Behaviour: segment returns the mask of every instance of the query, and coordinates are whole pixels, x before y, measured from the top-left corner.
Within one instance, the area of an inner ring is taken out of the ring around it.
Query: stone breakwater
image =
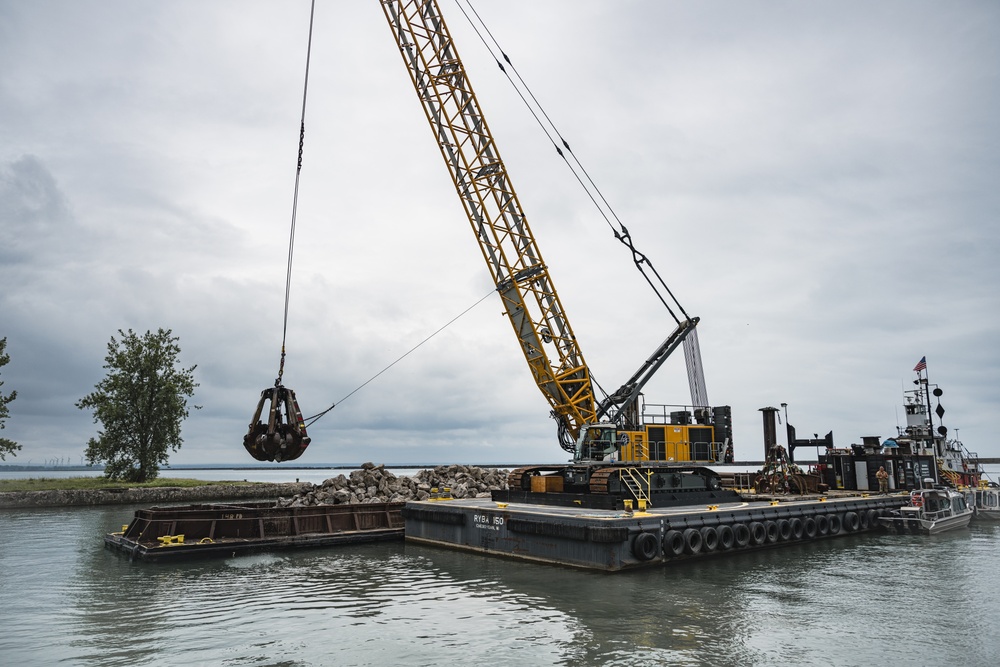
[[[191,487],[171,487],[71,490],[23,491],[0,493],[0,508],[83,506],[123,504],[141,504],[184,503],[225,500],[267,500],[298,493],[313,485],[306,483],[264,483],[244,484],[234,483]]]
[[[442,492],[447,488],[454,498],[490,497],[490,491],[506,489],[508,470],[459,465],[450,465],[421,470],[412,476],[397,476],[383,466],[365,462],[360,469],[325,480],[322,484],[300,483],[239,483],[186,487],[129,488],[73,490],[23,491],[0,493],[0,509],[9,508],[143,504],[166,504],[250,500],[275,500],[278,507],[294,507],[328,504],[404,502],[410,500],[427,500],[435,487]]]
[[[278,498],[278,507],[294,507],[324,504],[353,504],[398,502],[429,499],[434,488],[442,492],[447,488],[453,498],[490,497],[491,491],[506,489],[508,471],[503,469],[491,469],[460,465],[439,466],[432,469],[419,470],[414,476],[397,476],[383,466],[365,462],[362,467],[346,476],[342,474],[316,485],[307,484],[308,488],[291,497]]]

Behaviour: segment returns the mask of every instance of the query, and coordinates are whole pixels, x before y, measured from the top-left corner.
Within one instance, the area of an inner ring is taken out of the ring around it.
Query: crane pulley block
[[[256,460],[281,462],[299,458],[312,440],[307,434],[305,424],[294,391],[277,383],[272,387],[263,390],[247,434],[244,438],[244,445],[247,450]],[[268,408],[268,415],[266,424],[261,418],[266,404]]]

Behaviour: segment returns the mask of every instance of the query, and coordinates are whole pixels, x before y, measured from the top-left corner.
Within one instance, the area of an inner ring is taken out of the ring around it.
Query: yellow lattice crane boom
[[[500,155],[436,1],[413,0],[409,1],[381,0],[382,7],[455,186],[537,386],[549,402],[553,414],[572,441],[576,441],[583,426],[596,421],[595,397],[587,366]]]

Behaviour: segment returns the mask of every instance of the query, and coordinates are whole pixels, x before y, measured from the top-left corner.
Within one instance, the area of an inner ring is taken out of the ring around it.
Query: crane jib
[[[598,419],[626,412],[637,399],[642,389],[670,355],[681,344],[697,325],[700,319],[696,317],[681,322],[678,326],[654,351],[640,367],[618,390],[611,394],[598,405],[597,413]]]

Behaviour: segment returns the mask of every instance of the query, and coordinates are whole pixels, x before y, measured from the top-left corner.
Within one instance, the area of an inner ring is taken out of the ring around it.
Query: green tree
[[[4,396],[0,391],[0,429],[5,428],[5,422],[9,417],[9,413],[8,404],[14,400],[17,395],[16,391],[12,391],[8,396]],[[0,460],[5,460],[5,456],[8,454],[14,455],[15,452],[21,449],[21,446],[12,440],[5,438],[0,438]],[[7,340],[5,336],[0,342],[0,369],[10,361],[10,357],[5,351]],[[0,388],[4,385],[0,380]]]
[[[181,423],[189,414],[187,400],[199,385],[193,379],[194,366],[185,370],[176,366],[180,348],[171,330],[160,329],[154,334],[148,331],[141,338],[130,329],[127,333],[119,329],[120,341],[113,336],[108,345],[105,368],[108,375],[95,386],[95,391],[75,403],[79,409],[93,409],[95,422],[104,425],[97,438],[88,440],[86,455],[89,464],[104,463],[106,478],[131,482],[143,482],[157,478],[160,466],[168,461],[168,449],[177,450],[182,444]]]

